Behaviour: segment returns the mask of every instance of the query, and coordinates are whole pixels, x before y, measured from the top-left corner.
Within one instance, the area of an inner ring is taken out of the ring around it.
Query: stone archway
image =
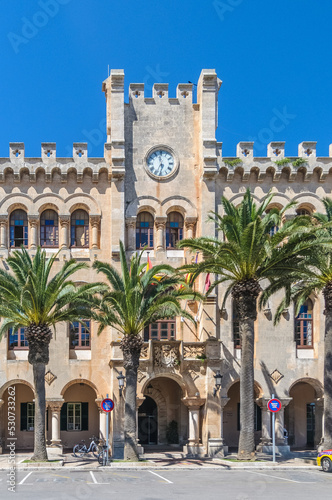
[[[188,411],[182,401],[184,393],[183,389],[178,382],[171,378],[162,376],[158,376],[147,381],[142,389],[142,395],[153,399],[157,406],[158,422],[158,446],[163,447],[169,444],[167,440],[167,430],[172,421],[174,426],[176,424],[179,439],[177,443],[171,443],[180,445],[187,440],[188,432]]]
[[[322,435],[323,405],[323,390],[322,386],[318,380],[313,379],[306,377],[296,381],[290,386],[289,395],[292,398],[288,406],[285,410],[285,426],[288,432],[289,445],[294,448],[301,449],[307,448],[314,449],[320,442]]]

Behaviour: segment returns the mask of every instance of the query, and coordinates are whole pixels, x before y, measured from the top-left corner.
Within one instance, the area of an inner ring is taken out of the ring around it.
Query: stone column
[[[188,443],[186,451],[188,456],[195,456],[200,455],[205,452],[200,445],[199,433],[200,425],[200,414],[199,416],[200,407],[205,403],[205,399],[197,397],[186,397],[182,398],[182,402],[188,407],[189,417],[189,434]]]
[[[30,215],[28,216],[30,239],[30,249],[36,249],[38,245],[38,228],[39,216],[35,215]]]
[[[315,446],[316,446],[320,445],[323,441],[323,429],[324,429],[323,425],[324,405],[324,398],[318,398],[314,401],[315,403],[315,433],[314,442]]]
[[[131,218],[126,218],[127,236],[127,247],[128,251],[135,251],[136,249],[136,217],[129,217]]]
[[[196,218],[188,217],[186,217],[185,222],[186,234],[185,238],[188,239],[193,238],[195,225],[196,223]]]
[[[276,415],[276,419],[275,423],[276,429],[276,445],[279,447],[288,448],[288,452],[289,451],[289,447],[284,435],[284,411],[285,407],[289,404],[292,399],[293,398],[282,398],[284,399],[279,398],[282,404],[282,408],[281,409]]]
[[[5,433],[4,424],[5,420],[6,419],[2,418],[2,411],[1,409],[4,403],[4,400],[0,399],[0,454],[2,454],[4,449],[5,449],[5,441],[4,443]]]
[[[8,220],[8,216],[3,217],[5,218],[0,217],[0,249],[7,249],[7,236]]]
[[[270,398],[261,398],[255,401],[259,407],[260,406],[262,414],[262,434],[260,440],[260,442],[257,447],[257,451],[263,452],[266,451],[266,447],[272,447],[271,422],[271,414],[267,408],[267,404]],[[270,451],[270,448],[267,449]]]
[[[219,401],[220,405],[220,437],[208,437],[208,455],[211,457],[217,457],[222,458],[225,454],[225,450],[227,453],[228,447],[224,445],[224,438],[223,417],[224,409],[228,402],[229,402],[230,398],[223,396],[221,396]],[[211,408],[210,411],[211,413]],[[210,431],[209,434],[210,436]]]
[[[60,449],[62,453],[62,447],[60,433],[60,416],[61,408],[63,404],[64,400],[54,400],[52,401],[47,401],[47,405],[51,412],[51,447]]]
[[[157,252],[160,251],[164,251],[165,249],[165,232],[167,217],[156,217],[155,221],[155,225],[157,230],[156,245],[155,247]]]
[[[98,249],[99,247],[98,243],[99,229],[101,217],[98,215],[91,215],[90,218],[90,222],[92,230],[91,247],[91,249]]]
[[[99,435],[98,437],[106,442],[107,432],[109,432],[109,431],[106,426],[107,421],[106,418],[106,413],[102,410],[101,405],[102,399],[98,400],[95,400],[98,409],[99,415]]]
[[[139,408],[143,403],[146,398],[144,397],[146,396],[140,397],[137,396],[136,403],[136,434],[137,450],[138,454],[141,454],[141,456],[144,452],[144,448],[140,443],[138,437],[138,410]]]
[[[59,244],[60,242],[60,248],[64,250],[68,249],[69,245],[69,236],[70,216],[68,215],[60,215],[60,229],[61,227],[60,235],[60,239]]]

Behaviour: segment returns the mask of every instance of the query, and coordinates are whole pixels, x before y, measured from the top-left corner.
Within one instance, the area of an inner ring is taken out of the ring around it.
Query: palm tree
[[[22,247],[20,251],[16,251],[6,260],[12,273],[0,269],[0,317],[4,318],[0,330],[0,339],[10,328],[15,333],[20,327],[25,327],[25,336],[29,346],[28,360],[33,369],[35,396],[34,452],[32,460],[36,461],[47,460],[47,455],[45,433],[45,413],[46,409],[45,390],[45,367],[49,361],[49,346],[52,336],[52,331],[59,322],[67,322],[80,321],[91,317],[91,306],[93,294],[102,290],[103,285],[95,283],[87,284],[77,287],[71,279],[72,275],[78,271],[87,267],[85,263],[78,263],[74,260],[70,260],[64,263],[60,271],[51,276],[57,253],[47,260],[45,251],[38,248],[34,257],[30,257],[26,249]]]
[[[322,293],[324,297],[325,305],[325,327],[324,350],[324,425],[323,444],[325,449],[332,449],[332,255],[330,239],[332,235],[332,200],[324,197],[323,202],[327,214],[314,214],[313,219],[321,224],[318,230],[321,237],[320,242],[320,246],[312,248],[307,257],[307,268],[306,277],[293,285],[278,308],[275,318],[275,324],[279,321],[283,309],[289,306],[293,300],[295,303],[295,315],[298,315],[303,304],[311,295]],[[265,291],[263,299],[264,301],[268,300],[271,290],[269,286]]]
[[[124,425],[125,438],[124,449],[124,459],[134,461],[138,459],[136,438],[136,414],[137,374],[141,349],[143,344],[141,332],[151,324],[159,320],[180,315],[194,322],[192,316],[181,307],[181,300],[198,298],[199,294],[193,292],[185,283],[172,267],[164,264],[155,266],[148,270],[146,263],[141,263],[142,253],[134,254],[128,265],[123,243],[120,241],[120,253],[121,275],[114,266],[96,260],[93,266],[97,271],[105,275],[110,285],[109,291],[103,294],[99,310],[95,318],[100,322],[99,333],[107,326],[111,326],[123,335],[120,346],[123,353],[123,361],[126,374],[125,408]]]
[[[240,431],[238,455],[240,459],[251,459],[254,455],[254,323],[257,317],[257,299],[262,290],[261,284],[263,280],[277,280],[278,284],[284,286],[294,281],[304,271],[300,253],[304,253],[308,247],[307,239],[314,239],[309,230],[311,220],[303,215],[281,225],[284,213],[292,204],[288,205],[281,210],[274,208],[265,212],[273,197],[272,193],[267,195],[259,206],[255,204],[249,190],[247,190],[240,205],[236,207],[223,196],[222,203],[225,215],[212,214],[209,219],[216,223],[218,231],[224,235],[224,240],[208,237],[202,237],[181,241],[179,246],[203,253],[203,262],[182,267],[192,274],[192,282],[202,273],[213,273],[219,277],[211,284],[207,294],[220,284],[227,284],[222,308],[230,294],[238,309],[242,352],[240,384]]]

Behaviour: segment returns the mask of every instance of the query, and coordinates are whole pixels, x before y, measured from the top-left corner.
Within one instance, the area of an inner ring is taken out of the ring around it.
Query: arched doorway
[[[237,448],[238,446],[240,430],[240,382],[238,380],[232,384],[227,393],[229,400],[224,409],[223,414],[223,424],[225,443],[229,448]],[[254,423],[255,435],[255,443],[256,445],[260,442],[262,427],[262,418],[260,406],[255,403]],[[261,390],[257,383],[255,383],[254,390],[254,398],[257,399],[261,396]]]
[[[171,378],[163,376],[159,376],[146,382],[143,391],[144,400],[142,404],[138,409],[138,437],[139,441],[143,446],[154,445],[158,445],[158,449],[163,449],[169,445],[173,448],[177,446],[182,446],[187,442],[188,436],[188,410],[182,401],[183,395],[183,390],[177,381]]]
[[[158,411],[156,402],[150,397],[147,395],[145,400],[138,410],[138,436],[139,440],[142,445],[158,445]]]
[[[285,426],[288,432],[288,437],[289,445],[295,448],[301,449],[305,448],[312,449],[316,447],[319,443],[322,435],[322,423],[323,403],[321,399],[321,392],[316,381],[304,380],[300,380],[292,385],[289,394],[292,399],[288,406],[285,409]]]
[[[60,419],[60,431],[61,441],[64,447],[72,449],[75,444],[84,439],[88,445],[90,437],[99,435],[99,414],[97,405],[95,401],[97,396],[95,391],[89,384],[82,382],[68,384],[62,391],[64,402],[61,408]]]
[[[34,393],[32,387],[26,381],[14,381],[8,383],[6,388],[3,392],[1,398],[4,402],[0,410],[0,435],[0,447],[2,441],[3,447],[3,452],[9,452],[5,445],[9,442],[10,436],[10,425],[4,425],[10,422],[15,422],[15,436],[17,440],[17,451],[24,450],[33,450],[34,442],[34,424],[35,412]],[[15,401],[15,412],[13,409],[13,401]]]

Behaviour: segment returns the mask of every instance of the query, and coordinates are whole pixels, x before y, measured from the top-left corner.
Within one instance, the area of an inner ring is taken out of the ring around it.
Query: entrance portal
[[[147,396],[145,400],[138,410],[138,438],[141,444],[150,445],[154,445],[158,444],[158,415],[157,404],[151,397]]]

